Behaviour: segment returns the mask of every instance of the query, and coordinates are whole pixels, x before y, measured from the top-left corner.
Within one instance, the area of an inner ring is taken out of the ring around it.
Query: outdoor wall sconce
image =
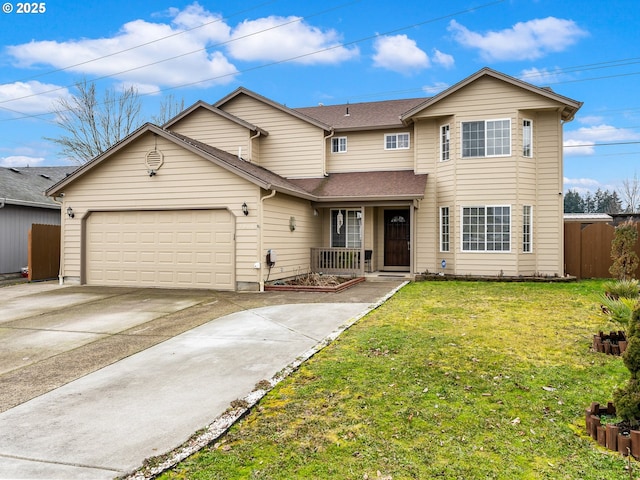
[[[249,212],[248,207],[246,203],[246,202],[242,204],[242,211],[245,216],[248,216]]]
[[[293,231],[296,229],[296,221],[295,217],[291,216],[290,218],[289,225],[290,231],[294,232]]]
[[[69,218],[74,218],[75,216],[75,215],[71,207],[69,206],[66,210],[66,212]]]

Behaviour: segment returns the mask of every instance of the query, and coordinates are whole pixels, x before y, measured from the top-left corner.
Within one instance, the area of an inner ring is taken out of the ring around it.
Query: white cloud
[[[374,43],[374,48],[376,52],[373,57],[374,62],[374,66],[402,73],[409,73],[430,67],[430,61],[428,55],[417,46],[416,42],[405,35],[397,35],[395,36],[379,36]]]
[[[640,139],[640,135],[629,129],[615,127],[610,125],[601,124],[588,127],[583,127],[576,130],[569,131],[565,133],[564,150],[564,154],[568,156],[585,155],[593,155],[595,152],[595,143],[606,143],[631,141]]]
[[[360,55],[357,47],[348,48],[343,46],[339,34],[334,30],[328,30],[324,31],[308,24],[300,17],[287,17],[271,16],[255,20],[246,20],[238,25],[231,34],[232,41],[226,45],[229,55],[235,59],[247,61],[279,61],[289,59],[296,63],[309,64],[336,64]]]
[[[563,51],[589,33],[583,30],[572,20],[561,19],[553,17],[542,18],[523,22],[518,22],[513,27],[497,31],[490,31],[484,34],[471,31],[454,20],[449,23],[448,30],[452,33],[455,40],[464,46],[478,49],[482,58],[489,61],[524,60],[533,60],[543,57],[549,53]]]
[[[12,167],[37,166],[41,164],[45,161],[45,158],[40,157],[18,156],[9,156],[7,157],[0,157],[0,166],[7,167]]]
[[[520,76],[520,79],[529,83],[540,85],[547,85],[552,83],[556,83],[560,80],[561,76],[561,72],[558,68],[551,70],[545,68],[541,69],[535,67],[523,70]]]
[[[593,125],[598,124],[602,122],[603,118],[602,116],[590,115],[592,116],[579,116],[576,118],[579,123],[589,125]]]
[[[450,85],[446,83],[442,82],[437,82],[432,85],[428,86],[423,86],[422,89],[424,92],[430,95],[434,95],[443,91],[448,88],[449,88]]]
[[[434,53],[432,57],[433,63],[438,64],[448,69],[453,67],[455,62],[454,57],[451,55],[443,53],[436,49],[434,49]]]
[[[570,185],[586,187],[590,187],[599,186],[600,182],[594,179],[584,178],[570,178],[564,177],[562,182],[566,185]]]
[[[137,20],[125,24],[116,35],[106,38],[71,40],[63,42],[49,41],[33,41],[29,43],[7,47],[7,51],[15,60],[16,65],[24,68],[36,65],[49,65],[55,68],[64,68],[68,71],[96,76],[113,75],[122,82],[130,84],[142,84],[158,86],[174,86],[209,79],[215,79],[201,85],[206,86],[212,83],[228,83],[238,71],[220,51],[206,51],[206,46],[229,40],[230,27],[223,22],[220,16],[210,13],[195,2],[181,11],[173,10],[173,19],[171,25]],[[172,60],[161,61],[168,58]]]
[[[18,82],[0,85],[0,110],[9,111],[18,115],[27,114],[40,114],[50,112],[56,100],[62,97],[71,98],[69,90],[53,84],[46,84],[36,81],[30,81],[28,82]]]

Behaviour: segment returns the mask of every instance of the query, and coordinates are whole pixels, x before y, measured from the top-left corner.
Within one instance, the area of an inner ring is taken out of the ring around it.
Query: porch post
[[[363,277],[365,276],[365,216],[365,209],[363,205],[360,208],[361,211],[360,240],[361,245],[360,250],[360,276]]]

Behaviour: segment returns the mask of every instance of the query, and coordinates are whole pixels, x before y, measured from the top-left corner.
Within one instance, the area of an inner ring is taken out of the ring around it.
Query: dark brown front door
[[[385,210],[384,219],[385,228],[384,229],[384,265],[387,267],[398,267],[396,266],[406,267],[410,266],[410,217],[408,208],[400,210]]]

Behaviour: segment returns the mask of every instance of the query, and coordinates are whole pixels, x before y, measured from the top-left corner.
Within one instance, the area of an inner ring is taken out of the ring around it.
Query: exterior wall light
[[[66,212],[69,218],[74,218],[75,216],[75,215],[71,207],[67,207]]]
[[[296,229],[296,221],[295,217],[291,216],[290,218],[289,225],[290,231],[294,232],[293,231]]]
[[[246,202],[242,204],[242,211],[245,216],[248,216],[249,212],[248,207],[246,203]]]

